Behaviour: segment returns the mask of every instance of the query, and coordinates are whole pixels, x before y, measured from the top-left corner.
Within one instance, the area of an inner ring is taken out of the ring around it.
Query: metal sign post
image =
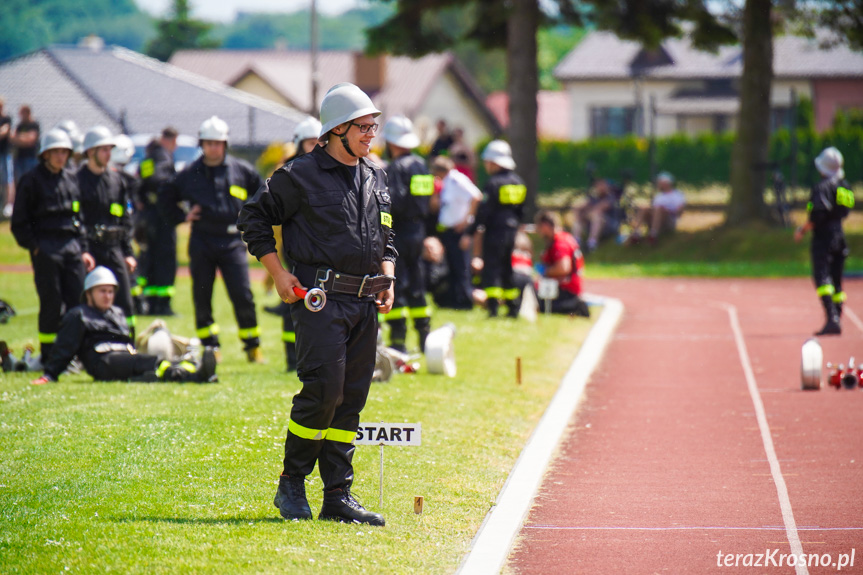
[[[541,278],[538,283],[538,297],[544,301],[544,310],[546,314],[549,314],[551,310],[551,302],[559,296],[559,285],[557,280],[546,278]]]
[[[384,446],[421,446],[421,423],[381,423],[374,424],[360,424],[357,431],[357,435],[354,442],[355,445],[378,445],[380,449],[379,492],[379,505],[383,508],[384,460]]]

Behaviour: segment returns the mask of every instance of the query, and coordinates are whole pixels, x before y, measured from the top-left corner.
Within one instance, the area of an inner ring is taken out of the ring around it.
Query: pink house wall
[[[863,109],[863,79],[858,80],[813,80],[813,99],[816,131],[823,132],[831,127],[837,110],[853,108]]]

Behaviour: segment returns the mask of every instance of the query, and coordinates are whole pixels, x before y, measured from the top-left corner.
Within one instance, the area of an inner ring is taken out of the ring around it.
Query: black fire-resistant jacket
[[[99,354],[95,349],[98,344],[106,342],[125,344],[132,344],[125,316],[120,308],[115,306],[103,313],[97,309],[86,304],[82,304],[72,309],[64,316],[50,357],[44,369],[45,374],[51,376],[55,381],[76,354],[81,360],[88,372],[92,373]]]
[[[364,159],[359,160],[361,187],[359,196],[351,187],[352,177],[347,167],[329,155],[324,148],[319,147],[308,154],[298,157],[277,170],[263,188],[241,210],[238,224],[251,254],[258,258],[276,251],[272,225],[282,225],[285,254],[291,261],[315,267],[326,267],[352,275],[380,274],[383,260],[396,261],[397,253],[393,245],[392,219],[385,175],[380,168]]]
[[[132,256],[133,252],[131,243],[132,229],[131,215],[129,211],[132,191],[124,177],[117,171],[109,168],[101,174],[94,174],[85,163],[77,171],[78,186],[81,192],[81,211],[82,221],[87,233],[87,239],[84,248],[86,252],[90,243],[98,242],[103,243],[119,244],[125,256]],[[113,234],[110,241],[100,240],[98,235],[100,230]]]
[[[843,235],[842,220],[849,215],[850,209],[854,207],[854,196],[850,186],[845,179],[835,180],[826,177],[812,188],[808,205],[809,219],[813,225],[813,238],[826,240],[834,237]]]
[[[11,222],[11,230],[18,244],[22,247],[31,251],[38,247],[39,241],[46,238],[63,237],[75,237],[84,244],[84,230],[81,224],[79,214],[81,197],[77,181],[73,172],[65,168],[59,174],[54,174],[41,162],[36,168],[23,175],[18,185]]]
[[[155,140],[146,147],[146,156],[139,166],[139,175],[141,179],[139,198],[146,210],[157,211],[159,187],[174,178],[176,174],[173,155]]]
[[[408,230],[418,226],[422,228],[430,209],[430,200],[433,194],[434,184],[434,177],[430,175],[425,162],[421,157],[413,154],[406,154],[393,160],[386,169],[388,188],[392,202],[391,206],[393,216],[395,233],[399,234],[404,230]]]
[[[173,180],[166,183],[160,188],[158,200],[160,211],[165,219],[173,225],[179,224],[185,220],[186,213],[178,204],[186,201],[190,207],[201,205],[201,218],[192,224],[192,232],[201,232],[212,235],[230,235],[238,233],[236,228],[238,213],[246,201],[253,196],[264,183],[259,174],[248,162],[226,155],[223,163],[215,167],[206,166],[201,156],[182,170]]]
[[[523,214],[526,195],[526,188],[522,179],[514,172],[510,170],[503,170],[492,175],[486,183],[483,189],[483,200],[478,210],[475,226],[485,226],[486,230],[515,229],[520,225]]]

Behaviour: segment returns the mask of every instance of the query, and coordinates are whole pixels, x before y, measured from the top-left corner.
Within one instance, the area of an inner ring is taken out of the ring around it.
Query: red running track
[[[800,391],[800,347],[824,319],[811,282],[805,279],[737,280],[640,279],[592,281],[591,291],[623,300],[624,315],[547,472],[503,572],[524,574],[585,573],[835,573],[841,561],[844,573],[863,573],[863,389]],[[852,354],[863,362],[863,323],[854,312],[857,305],[863,317],[863,282],[851,281],[846,287],[849,298],[841,337],[820,338],[826,361],[846,363]],[[792,550],[819,558],[807,557],[808,567],[777,565]],[[764,405],[760,427],[758,402]],[[776,457],[768,456],[771,441]]]

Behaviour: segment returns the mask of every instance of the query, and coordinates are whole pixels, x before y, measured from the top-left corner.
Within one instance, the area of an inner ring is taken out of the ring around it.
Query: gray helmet
[[[334,128],[346,122],[368,115],[379,116],[382,112],[376,108],[368,95],[355,85],[347,82],[334,85],[326,94],[322,102],[320,112],[320,119],[322,126],[319,136],[321,138]]]
[[[116,278],[112,271],[106,267],[102,266],[98,266],[86,275],[84,283],[84,293],[95,287],[103,285],[110,285],[118,287],[118,283]]]
[[[397,115],[387,120],[383,130],[383,136],[386,142],[402,148],[411,149],[416,148],[420,143],[419,137],[413,132],[413,125],[410,119],[402,115]]]
[[[104,126],[94,126],[87,131],[84,137],[83,145],[83,149],[85,153],[90,149],[101,146],[115,146],[114,138],[109,129]]]
[[[59,128],[53,128],[44,134],[41,140],[39,152],[40,157],[45,152],[52,149],[66,149],[70,151],[70,154],[73,150],[73,145],[68,133]]]

